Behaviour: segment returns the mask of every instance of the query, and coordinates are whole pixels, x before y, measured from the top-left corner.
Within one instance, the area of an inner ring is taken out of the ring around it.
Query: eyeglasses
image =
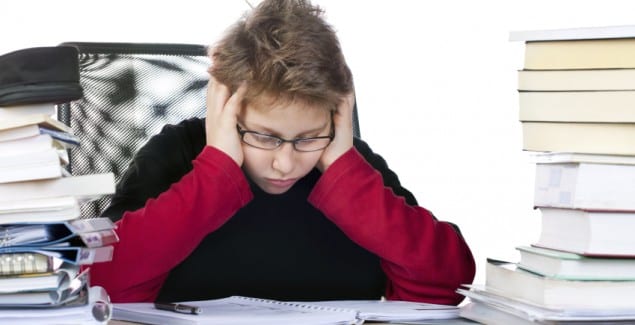
[[[287,140],[276,136],[264,134],[258,132],[240,129],[242,128],[237,125],[237,129],[243,142],[253,147],[266,150],[273,150],[281,146],[283,143],[288,142],[292,143],[294,150],[301,152],[310,152],[322,150],[330,144],[334,137],[333,130],[329,136],[298,138],[291,140]]]

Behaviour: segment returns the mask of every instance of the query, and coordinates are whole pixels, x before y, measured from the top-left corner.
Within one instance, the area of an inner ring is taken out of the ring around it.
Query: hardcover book
[[[626,280],[631,281],[635,281],[635,258],[612,258],[590,257],[572,253],[550,249],[527,246],[520,246],[516,248],[520,253],[520,261],[517,265],[521,268],[548,277],[569,280],[596,280],[619,281]]]
[[[534,191],[534,205],[540,207],[551,207],[607,211],[635,211],[635,165],[624,165],[589,163],[582,162],[578,163],[536,163],[536,173]]]
[[[632,234],[632,229],[635,229],[635,212],[605,211],[588,211],[576,209],[563,209],[540,207],[541,215],[541,232],[538,240],[535,245],[541,247],[565,251],[587,256],[620,257],[635,257],[635,238]]]
[[[635,281],[581,281],[565,280],[545,277],[517,268],[516,264],[503,261],[488,259],[486,266],[486,290],[508,298],[523,301],[543,308],[560,309],[615,310],[625,309],[632,310],[635,299]]]

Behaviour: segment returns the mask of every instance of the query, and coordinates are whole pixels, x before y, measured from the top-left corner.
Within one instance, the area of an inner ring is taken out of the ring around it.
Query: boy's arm
[[[124,216],[117,223],[117,232],[121,241],[115,245],[114,257],[111,262],[95,264],[91,266],[91,280],[93,284],[105,287],[114,302],[153,301],[157,295],[170,270],[186,258],[207,234],[217,229],[253,197],[246,179],[238,165],[228,156],[215,148],[206,146],[193,162],[193,168],[156,198],[149,196],[143,207],[133,211],[124,212],[139,203],[148,192],[157,191],[156,187],[161,180],[165,181],[174,170],[162,170],[169,167],[158,160],[162,155],[138,155],[126,173],[126,177],[118,188],[113,205],[104,213],[117,220],[117,213],[122,212]],[[167,154],[178,155],[178,152],[167,153],[166,148],[160,149],[161,145],[156,142],[149,145],[164,155],[162,159],[168,159]]]
[[[386,293],[387,298],[445,304],[458,304],[463,298],[454,291],[460,284],[472,282],[475,272],[475,264],[471,252],[464,239],[453,224],[439,221],[427,210],[407,201],[414,201],[414,197],[399,185],[399,181],[379,156],[365,158],[354,147],[338,159],[325,171],[308,200],[343,230],[352,240],[380,257],[383,269],[388,278]],[[358,145],[365,152],[365,156],[373,153],[367,147]],[[373,165],[366,161],[373,160]]]

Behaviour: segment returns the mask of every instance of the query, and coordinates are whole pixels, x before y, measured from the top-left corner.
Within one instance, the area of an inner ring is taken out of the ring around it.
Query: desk
[[[439,320],[426,322],[425,324],[430,325],[473,325],[478,323],[466,319],[460,318],[459,319]],[[112,320],[108,322],[108,325],[132,325],[139,324],[141,323],[128,322],[126,321]],[[366,322],[363,324],[384,325],[395,325],[399,323],[390,323],[370,322]]]

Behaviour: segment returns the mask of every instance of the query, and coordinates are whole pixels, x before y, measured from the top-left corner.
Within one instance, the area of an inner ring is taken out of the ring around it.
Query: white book
[[[523,41],[527,42],[532,41],[569,40],[594,39],[628,38],[635,37],[635,25],[622,25],[620,26],[610,26],[588,27],[553,29],[537,30],[515,31],[510,32],[509,41]]]
[[[0,183],[4,183],[24,181],[61,177],[68,174],[63,168],[68,162],[68,156],[66,151],[52,148],[47,150],[12,155],[2,156],[0,163]]]
[[[24,116],[29,115],[46,115],[51,116],[57,113],[57,105],[52,103],[39,103],[37,104],[32,104],[12,106],[6,106],[0,107],[0,119],[10,119]]]
[[[70,196],[62,196],[58,197],[42,198],[36,199],[8,201],[0,202],[0,225],[22,222],[51,222],[72,220],[80,217],[80,208],[79,201],[76,197]]]
[[[55,139],[50,134],[39,134],[18,139],[0,142],[0,159],[3,159],[7,156],[11,156],[45,150],[54,148],[61,150],[73,148],[75,145]]]
[[[75,265],[68,265],[67,267],[59,269],[53,273],[49,274],[36,274],[32,275],[28,274],[0,277],[0,294],[5,293],[36,291],[64,290],[70,286],[71,282],[79,273],[79,266]]]
[[[497,294],[477,285],[466,285],[467,289],[459,288],[457,292],[469,298],[471,302],[461,307],[460,316],[487,324],[558,324],[562,322],[566,324],[610,324],[614,321],[625,322],[620,324],[627,324],[625,321],[632,321],[628,324],[635,320],[635,309],[631,308],[616,310],[558,309],[545,308]]]
[[[81,294],[79,301],[68,304],[61,308],[41,308],[44,306],[35,306],[16,308],[8,308],[0,309],[0,322],[13,325],[26,324],[97,324],[107,324],[110,319],[112,311],[112,306],[105,290],[101,287],[97,286],[86,288],[86,292]]]
[[[0,202],[66,196],[73,196],[83,200],[98,198],[104,195],[113,194],[115,191],[115,182],[113,173],[102,173],[100,174],[94,174],[64,177],[51,179],[0,184]]]
[[[35,165],[47,163],[56,163],[63,166],[68,164],[69,160],[67,151],[62,149],[54,148],[46,148],[41,150],[16,153],[8,153],[0,154],[0,169],[15,169],[29,165]]]
[[[580,162],[581,163],[536,163],[536,170],[534,200],[534,205],[540,207],[553,207],[577,209],[615,211],[635,211],[635,165],[600,164]]]
[[[635,229],[635,212],[595,211],[588,211],[576,209],[563,209],[540,207],[542,224],[540,236],[535,245],[541,247],[565,251],[588,256],[635,257],[635,237],[632,233],[632,229]]]
[[[627,165],[635,165],[635,156],[623,155],[613,155],[591,154],[567,152],[539,152],[532,155],[531,158],[534,163],[548,164],[551,163],[589,163],[604,164]]]

